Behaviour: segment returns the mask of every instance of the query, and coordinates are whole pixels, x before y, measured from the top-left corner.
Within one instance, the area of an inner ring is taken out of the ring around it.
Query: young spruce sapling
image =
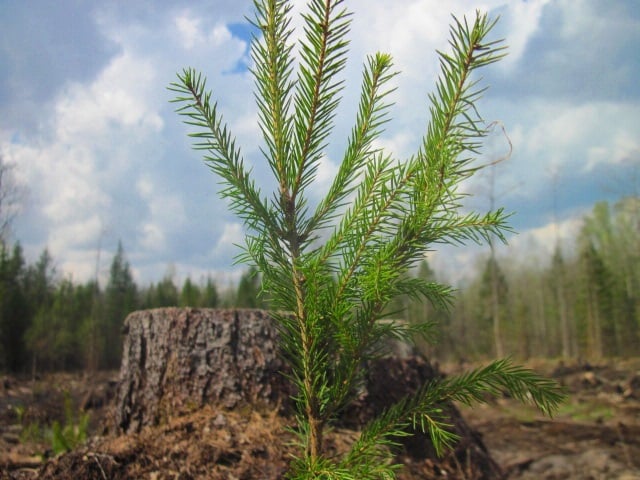
[[[238,259],[259,269],[278,325],[282,352],[291,367],[291,379],[296,384],[297,429],[301,447],[300,455],[292,461],[289,478],[357,479],[393,478],[397,469],[389,448],[411,425],[429,433],[437,452],[451,446],[455,440],[438,405],[450,399],[473,405],[505,390],[519,400],[532,403],[549,416],[556,410],[564,395],[555,383],[504,359],[461,375],[428,383],[366,425],[348,453],[340,458],[327,456],[322,438],[332,421],[350,401],[364,377],[366,361],[378,355],[381,342],[389,338],[412,339],[416,334],[429,335],[433,325],[380,322],[390,301],[398,295],[412,295],[446,308],[452,293],[450,287],[404,275],[437,244],[487,240],[494,235],[504,241],[507,214],[501,209],[483,214],[462,212],[460,183],[481,169],[473,163],[487,130],[475,106],[483,91],[473,72],[500,60],[506,51],[502,42],[487,39],[496,21],[479,12],[472,21],[452,19],[449,53],[439,52],[441,72],[434,92],[429,97],[430,120],[417,152],[403,160],[375,146],[389,117],[391,82],[396,74],[389,54],[377,53],[366,60],[357,114],[338,171],[323,200],[312,206],[307,192],[313,184],[331,135],[343,85],[341,74],[346,64],[351,15],[340,0],[310,0],[302,16],[304,27],[299,41],[294,43],[290,0],[254,0],[256,34],[251,47],[259,126],[264,140],[262,152],[278,186],[268,197],[260,191],[201,74],[187,67],[170,86],[185,122],[194,128],[195,148],[203,151],[206,164],[222,179],[222,194],[247,227],[246,244]]]

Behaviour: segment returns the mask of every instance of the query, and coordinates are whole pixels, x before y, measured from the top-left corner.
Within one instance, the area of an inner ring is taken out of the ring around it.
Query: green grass
[[[604,421],[612,419],[615,415],[613,408],[609,405],[593,401],[591,402],[572,402],[563,404],[558,411],[558,417],[562,417],[569,418],[574,421],[581,422],[587,422]]]

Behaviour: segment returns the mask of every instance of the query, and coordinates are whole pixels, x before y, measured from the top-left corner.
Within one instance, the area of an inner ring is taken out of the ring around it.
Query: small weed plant
[[[19,424],[21,425],[20,441],[24,443],[49,443],[54,454],[56,455],[72,450],[86,441],[90,418],[89,414],[74,410],[73,403],[69,393],[65,391],[64,398],[64,424],[56,420],[52,423],[50,427],[45,426],[37,421],[28,421],[27,408],[21,405],[13,407]]]
[[[69,394],[65,392],[64,405],[65,420],[63,424],[55,420],[51,425],[50,435],[51,447],[55,455],[73,450],[86,441],[90,417],[89,413],[76,412],[73,407],[73,403]]]
[[[445,308],[450,302],[452,288],[405,275],[437,244],[487,240],[493,236],[504,239],[507,215],[501,209],[482,214],[462,212],[460,183],[481,169],[473,163],[488,130],[475,107],[483,91],[473,72],[499,60],[505,54],[503,42],[487,38],[496,21],[478,12],[473,19],[453,19],[449,52],[439,54],[441,73],[429,101],[430,120],[416,153],[402,160],[377,147],[375,142],[389,118],[391,83],[396,74],[390,55],[378,52],[364,63],[360,100],[339,169],[323,199],[313,206],[308,197],[330,138],[344,80],[341,75],[346,63],[351,16],[342,0],[309,0],[299,41],[294,42],[291,16],[292,2],[284,0],[254,0],[256,33],[251,47],[259,125],[263,138],[262,156],[276,180],[277,189],[267,196],[259,189],[201,74],[187,67],[171,85],[180,114],[191,127],[196,149],[203,151],[206,164],[223,180],[221,194],[244,222],[248,233],[239,260],[258,268],[279,329],[282,353],[291,367],[291,380],[296,384],[297,428],[300,450],[291,463],[288,479],[393,479],[400,466],[394,463],[390,447],[413,426],[428,432],[438,453],[453,445],[456,439],[439,405],[450,400],[471,404],[487,401],[487,394],[497,395],[506,390],[516,399],[533,404],[546,414],[553,414],[564,397],[556,383],[503,359],[460,375],[431,381],[366,424],[349,451],[340,457],[329,456],[324,447],[325,433],[341,410],[350,402],[364,378],[366,361],[377,357],[386,338],[412,339],[417,333],[429,337],[434,325],[381,322],[389,304],[397,295],[411,295]]]
[[[13,409],[17,421],[21,428],[20,435],[20,443],[41,443],[44,439],[44,434],[38,422],[32,421],[28,421],[28,411],[26,407],[22,405],[15,405]]]

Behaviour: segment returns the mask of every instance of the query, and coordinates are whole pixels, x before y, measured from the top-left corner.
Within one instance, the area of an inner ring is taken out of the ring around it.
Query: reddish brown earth
[[[247,407],[231,411],[210,406],[170,420],[161,426],[143,429],[138,435],[110,436],[103,426],[109,423],[107,404],[113,396],[117,372],[87,376],[64,374],[51,375],[36,381],[11,377],[0,377],[0,479],[124,479],[128,478],[163,479],[273,479],[283,474],[294,447],[287,443],[294,438],[285,430],[287,423],[274,409]],[[552,375],[567,387],[570,398],[553,421],[540,416],[534,410],[506,398],[473,409],[463,408],[463,413],[470,425],[479,431],[492,454],[511,479],[607,479],[640,480],[640,358],[594,365],[582,364],[562,365],[545,361],[529,365],[542,373]],[[71,453],[52,458],[49,441],[34,434],[36,424],[42,432],[55,420],[63,421],[64,390],[69,392],[77,408],[84,407],[92,417],[91,435],[87,444]],[[407,466],[400,476],[403,480],[441,478],[473,479],[477,476],[459,459],[450,459],[441,466],[429,460],[414,460],[405,455],[397,458]],[[354,431],[344,429],[333,432],[329,440],[329,447],[339,453],[358,434]]]

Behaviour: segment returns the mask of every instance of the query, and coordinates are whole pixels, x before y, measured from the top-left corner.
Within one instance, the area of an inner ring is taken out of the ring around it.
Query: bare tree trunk
[[[504,358],[504,350],[501,331],[501,321],[499,300],[499,291],[497,265],[495,255],[495,248],[492,240],[490,241],[491,257],[490,275],[491,285],[491,308],[495,353],[497,358]]]
[[[571,332],[568,315],[564,279],[564,270],[559,273],[560,278],[557,279],[556,294],[561,323],[562,347],[562,356],[567,359],[572,357],[571,346]]]

